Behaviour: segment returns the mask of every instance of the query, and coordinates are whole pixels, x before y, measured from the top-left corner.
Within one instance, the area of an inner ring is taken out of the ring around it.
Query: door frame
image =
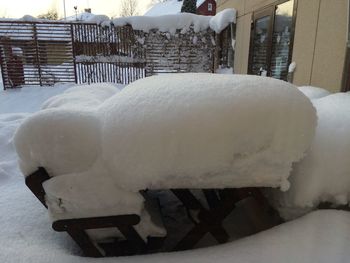
[[[277,6],[291,0],[280,0],[275,2],[253,12],[251,24],[250,37],[249,57],[248,62],[248,74],[252,74],[252,66],[254,46],[254,40],[256,20],[263,17],[270,15],[271,16],[269,28],[268,44],[267,57],[267,65],[268,67],[267,72],[267,76],[271,76],[271,70],[272,48],[272,42],[273,34],[275,19],[275,13]],[[289,49],[288,66],[292,62],[293,48],[294,45],[295,29],[297,14],[297,10],[298,0],[294,0],[293,9],[292,21],[291,30],[291,35]]]
[[[267,56],[266,60],[267,72],[267,76],[269,76],[269,70],[271,65],[272,45],[272,33],[274,22],[274,15],[275,7],[273,6],[269,6],[271,7],[264,8],[261,10],[255,12],[254,11],[251,25],[250,40],[249,57],[248,70],[248,74],[253,74],[252,72],[253,62],[254,40],[255,32],[256,20],[260,19],[264,17],[270,16],[270,20],[268,28],[267,43]]]

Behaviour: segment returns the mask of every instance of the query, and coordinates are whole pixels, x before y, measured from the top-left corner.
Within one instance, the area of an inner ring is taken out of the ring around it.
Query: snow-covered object
[[[309,150],[305,158],[299,163],[294,166],[293,171],[290,178],[291,182],[291,188],[286,193],[276,193],[275,200],[277,206],[286,218],[293,218],[299,208],[302,208],[299,214],[314,208],[321,202],[329,202],[338,205],[348,204],[350,196],[350,167],[349,163],[350,147],[349,133],[350,129],[350,94],[344,93],[338,93],[312,101],[317,110],[318,122],[315,137]]]
[[[99,120],[94,112],[87,111],[76,109],[54,108],[38,112],[24,121],[16,133],[15,140],[15,144],[19,157],[19,161],[21,168],[25,175],[28,175],[39,167],[46,167],[51,175],[59,175],[76,172],[81,172],[90,168],[101,153],[101,132],[99,128]]]
[[[95,23],[99,24],[107,20],[109,20],[109,17],[105,15],[98,15],[88,12],[83,12],[76,15],[70,16],[63,20],[64,21],[70,21],[68,22],[77,21],[91,23]]]
[[[233,68],[229,67],[230,68],[223,68],[219,67],[216,71],[215,73],[220,74],[233,74]]]
[[[306,96],[310,99],[312,100],[314,99],[318,99],[327,96],[331,94],[330,92],[322,88],[310,86],[302,86],[297,88]]]
[[[108,16],[104,15],[94,15],[90,16],[84,20],[85,22],[92,23],[101,24],[101,23],[110,19]]]
[[[176,188],[189,187],[202,188],[262,186],[281,187],[286,190],[289,184],[287,180],[292,164],[302,158],[313,137],[316,120],[315,110],[309,100],[291,84],[272,79],[253,76],[204,74],[183,74],[156,76],[137,81],[103,103],[97,110],[87,111],[66,107],[45,110],[37,113],[23,123],[16,133],[16,146],[20,159],[21,168],[26,176],[40,166],[46,167],[53,176],[71,173],[79,173],[89,170],[97,160],[101,157],[117,185],[122,188],[135,191],[152,188]]]
[[[148,235],[164,235],[164,229],[154,224],[144,206],[143,200],[138,191],[144,189],[248,187],[253,186],[280,187],[284,190],[289,188],[288,177],[292,163],[302,158],[313,136],[316,119],[315,112],[309,100],[291,84],[274,79],[255,76],[207,74],[170,74],[147,78],[135,82],[105,101],[98,107],[91,106],[88,111],[84,104],[80,107],[73,107],[67,95],[72,94],[73,102],[80,93],[83,100],[99,93],[92,92],[86,97],[81,90],[70,89],[62,95],[62,101],[57,97],[50,100],[45,109],[26,119],[16,132],[15,143],[21,170],[27,176],[40,167],[45,167],[53,178],[44,184],[51,218],[55,219],[130,213],[141,215],[141,222],[137,227],[144,238]]]
[[[176,14],[181,12],[181,8],[183,4],[183,0],[166,0],[168,1],[164,1],[155,4],[147,10],[144,16],[156,16],[165,15]],[[196,3],[197,8],[201,6],[205,1],[206,0],[197,0]]]
[[[294,62],[291,62],[288,68],[288,73],[293,73],[295,71],[296,67],[296,62],[292,61]]]
[[[104,160],[108,160],[107,166],[119,187],[135,190],[157,188],[211,188],[261,186],[280,187],[285,190],[289,187],[287,179],[293,162],[300,160],[309,146],[313,137],[316,124],[315,110],[309,100],[291,84],[277,80],[255,76],[209,74],[181,74],[157,76],[139,80],[131,84],[116,96],[104,102],[99,110],[103,132],[102,147]]]
[[[153,221],[149,212],[144,209],[144,200],[139,194],[125,191],[116,186],[104,169],[99,158],[101,154],[101,143],[100,124],[95,111],[96,107],[108,98],[119,92],[115,84],[98,83],[98,84],[76,86],[68,89],[64,93],[52,97],[41,106],[45,110],[40,111],[24,121],[16,133],[17,142],[14,144],[23,151],[19,155],[19,164],[22,171],[33,171],[40,167],[45,167],[53,178],[43,184],[46,194],[46,201],[52,221],[70,218],[78,218],[115,215],[122,214],[137,214],[141,216],[142,220],[135,228],[145,240],[148,236],[162,236],[166,234],[164,228]],[[111,230],[89,230],[89,236],[95,240],[102,240],[121,235],[116,229]],[[24,172],[25,176],[31,172]]]
[[[120,91],[121,85],[118,89],[115,84],[101,83],[96,83],[98,84],[82,85],[73,87],[67,90],[63,93],[52,97],[43,103],[42,109],[63,107],[67,108],[86,108],[88,111],[98,106],[108,98]]]
[[[150,30],[154,29],[158,30],[162,32],[168,32],[174,35],[176,32],[176,30],[181,30],[183,34],[188,31],[192,25],[195,32],[203,31],[209,28],[209,24],[211,17],[207,16],[203,16],[187,13],[181,13],[183,14],[169,15],[159,16],[155,17],[139,16],[124,17],[118,18],[112,20],[112,24],[115,26],[120,26],[131,25],[134,30],[141,30],[145,32],[149,32]]]
[[[24,122],[21,126],[16,135],[18,139],[16,143],[17,148],[22,150],[17,153],[20,155],[20,164],[24,171],[30,171],[26,175],[32,172],[40,166],[47,167],[53,175],[59,175],[69,173],[84,171],[94,164],[94,162],[101,153],[101,132],[99,126],[100,121],[94,109],[104,101],[120,91],[114,84],[98,83],[97,84],[76,86],[66,90],[64,93],[52,97],[42,104],[42,109],[48,110],[40,111]],[[79,143],[75,142],[79,137]],[[25,167],[30,163],[30,167]]]
[[[102,169],[100,164],[97,161],[94,166],[86,172],[62,175],[54,177],[43,184],[46,194],[46,202],[48,206],[51,220],[54,221],[65,219],[106,216],[110,216],[124,214],[136,214],[140,215],[142,220],[135,227],[139,234],[146,240],[149,235],[161,237],[166,235],[166,231],[161,224],[157,224],[151,217],[149,211],[144,208],[144,200],[141,195],[129,191],[125,191],[116,186],[114,182],[108,174]],[[116,229],[89,231],[89,236],[95,240],[104,240],[108,238],[124,236]]]
[[[222,11],[218,13],[218,14],[211,18],[210,23],[210,27],[217,33],[219,33],[231,23],[236,23],[236,10],[234,9],[226,9]]]
[[[30,15],[25,15],[21,18],[20,19],[20,20],[25,21],[34,22],[42,20],[40,19],[39,19]]]
[[[156,16],[153,17],[149,16],[141,16],[123,17],[114,19],[110,21],[105,21],[101,24],[108,27],[111,23],[115,26],[120,26],[131,25],[133,29],[148,32],[153,29],[158,30],[162,32],[168,32],[172,34],[176,34],[176,30],[181,30],[182,33],[186,33],[192,25],[195,32],[205,31],[210,28],[216,32],[216,33],[220,33],[229,23],[236,21],[236,11],[233,9],[225,9],[213,17],[209,16],[205,16],[192,14],[188,13],[183,13],[170,15]]]

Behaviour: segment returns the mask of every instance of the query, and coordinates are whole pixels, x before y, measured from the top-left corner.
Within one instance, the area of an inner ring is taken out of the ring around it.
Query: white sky
[[[18,18],[22,17],[27,14],[34,16],[44,13],[51,9],[57,9],[60,17],[63,17],[63,4],[64,0],[0,0],[0,17],[14,18]],[[118,16],[120,9],[120,5],[122,0],[65,0],[66,8],[66,12],[67,16],[75,15],[74,6],[78,6],[78,11],[82,11],[89,6],[92,10],[92,13],[97,14],[105,14],[109,16]],[[151,0],[138,0],[138,13],[142,15],[149,7]]]

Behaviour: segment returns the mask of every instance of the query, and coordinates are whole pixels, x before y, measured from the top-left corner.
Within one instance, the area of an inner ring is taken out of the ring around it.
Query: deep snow
[[[184,252],[132,257],[95,259],[81,257],[79,250],[67,234],[54,232],[50,227],[50,222],[45,209],[25,186],[23,178],[16,163],[16,157],[13,145],[13,134],[18,126],[30,113],[38,110],[45,99],[66,89],[65,87],[43,88],[36,87],[24,88],[20,91],[0,91],[0,98],[0,206],[0,262],[5,263],[16,263],[20,262],[33,263],[41,262],[50,263],[110,262],[157,263],[163,262],[174,263],[182,262],[201,263],[215,262],[220,263],[240,262],[261,263],[315,263],[347,263],[350,256],[348,248],[350,244],[350,216],[348,212],[330,210],[314,212],[304,217],[250,237],[223,245],[215,247]],[[12,110],[24,113],[8,113]],[[10,108],[3,107],[6,103]]]
[[[350,147],[349,133],[350,129],[350,93],[338,93],[312,100],[317,112],[319,121],[316,130],[315,137],[305,158],[294,166],[293,171],[290,178],[291,182],[291,188],[285,193],[278,193],[278,207],[285,218],[292,218],[309,210],[314,208],[322,202],[328,202],[337,205],[345,205],[349,203],[350,191],[350,167],[349,163]],[[297,208],[304,208],[299,211]]]

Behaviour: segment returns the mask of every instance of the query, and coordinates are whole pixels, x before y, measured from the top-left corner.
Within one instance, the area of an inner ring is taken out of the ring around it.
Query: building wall
[[[329,90],[335,92],[340,90],[342,77],[346,46],[347,18],[347,10],[348,0],[298,0],[296,25],[292,61],[296,61],[297,65],[293,82],[297,85],[311,85],[321,87]],[[278,2],[274,0],[218,0],[217,11],[218,12],[226,8],[236,8],[238,17],[237,24],[235,62],[235,73],[246,74],[248,69],[250,29],[253,12],[261,9],[269,5]]]
[[[206,0],[204,3],[197,8],[197,14],[199,15],[214,16],[216,13],[216,6],[217,8],[216,1],[214,0]],[[212,5],[212,9],[210,12],[208,9],[208,4],[211,3]]]

